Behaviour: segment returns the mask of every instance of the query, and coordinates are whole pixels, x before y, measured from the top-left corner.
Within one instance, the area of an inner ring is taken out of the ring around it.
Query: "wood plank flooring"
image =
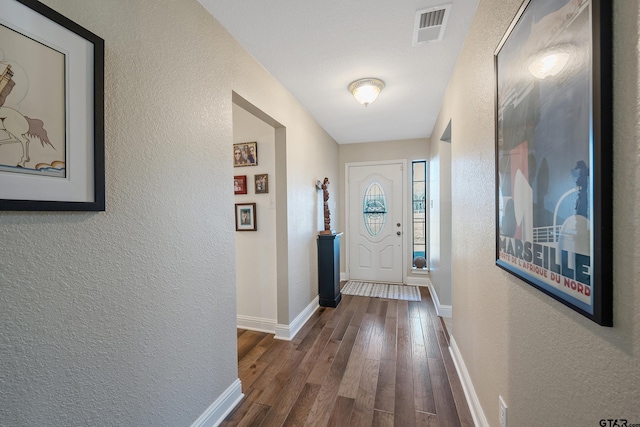
[[[420,288],[422,301],[416,302],[343,295],[342,301],[336,309],[320,307],[291,342],[273,340],[273,334],[238,329],[238,370],[245,397],[221,426],[362,426],[441,427],[474,425],[461,385],[448,349],[448,337],[435,311],[427,288]]]

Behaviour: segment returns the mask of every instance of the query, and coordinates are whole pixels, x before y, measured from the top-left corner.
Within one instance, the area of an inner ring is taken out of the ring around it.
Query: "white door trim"
[[[402,167],[402,201],[403,211],[404,231],[402,237],[402,282],[407,284],[407,279],[408,269],[406,264],[410,256],[407,236],[412,230],[409,220],[408,198],[407,169],[407,159],[399,159],[397,160],[369,161],[370,162],[351,162],[345,164],[345,180],[344,184],[345,192],[344,214],[345,222],[345,245],[344,249],[346,267],[345,265],[346,280],[350,279],[350,253],[349,246],[351,241],[349,201],[350,201],[349,171],[350,167],[357,166],[372,166],[379,165],[400,164]]]

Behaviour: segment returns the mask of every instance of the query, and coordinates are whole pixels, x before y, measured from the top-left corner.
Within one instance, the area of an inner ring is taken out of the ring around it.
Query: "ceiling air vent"
[[[441,41],[443,37],[444,31],[451,9],[451,4],[438,6],[416,11],[413,41],[413,46],[425,43],[436,42]]]

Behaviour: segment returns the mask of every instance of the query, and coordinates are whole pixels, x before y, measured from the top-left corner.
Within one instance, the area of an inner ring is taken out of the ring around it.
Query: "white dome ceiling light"
[[[382,80],[375,78],[363,78],[365,79],[360,79],[353,82],[348,86],[348,89],[352,94],[356,100],[358,102],[366,107],[376,100],[381,91],[386,86]]]

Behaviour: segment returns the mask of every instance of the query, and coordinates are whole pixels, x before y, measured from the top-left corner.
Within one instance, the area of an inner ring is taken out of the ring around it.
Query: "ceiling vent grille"
[[[445,5],[418,10],[415,16],[415,22],[413,40],[413,46],[421,44],[441,41],[443,37],[445,28],[447,23],[451,8],[451,4]]]

